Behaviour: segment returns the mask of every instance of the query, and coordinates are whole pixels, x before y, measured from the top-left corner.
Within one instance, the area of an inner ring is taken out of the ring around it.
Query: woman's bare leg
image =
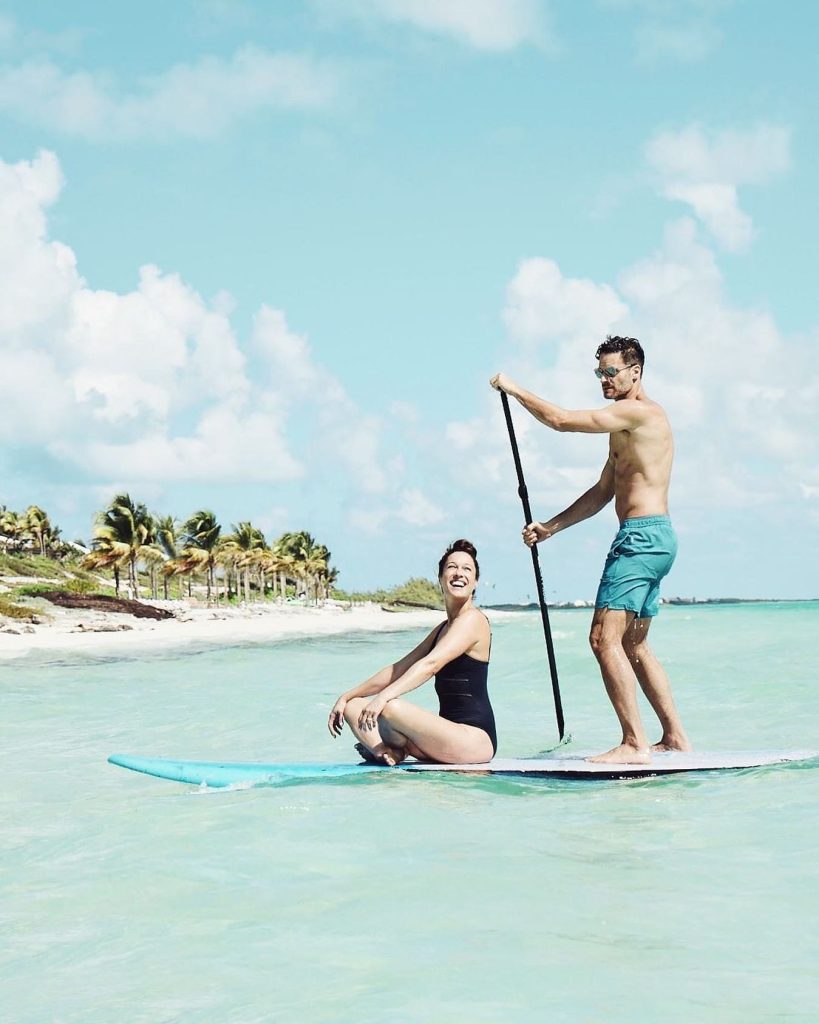
[[[396,765],[412,752],[407,749],[406,738],[399,735],[390,727],[383,714],[379,718],[377,726],[374,730],[363,730],[358,724],[358,718],[363,707],[369,702],[369,698],[354,698],[346,704],[344,716],[351,730],[358,740],[356,748],[366,760],[372,760],[389,765]]]
[[[484,730],[472,726],[454,723],[400,698],[388,702],[380,716],[375,730],[360,730],[356,720],[366,699],[357,698],[347,704],[345,717],[355,735],[372,754],[388,763],[397,763],[409,755],[448,764],[485,763],[493,758],[492,741]]]

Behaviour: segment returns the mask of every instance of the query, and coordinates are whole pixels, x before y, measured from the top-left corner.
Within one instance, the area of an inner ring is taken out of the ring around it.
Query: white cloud
[[[738,186],[764,183],[788,170],[790,136],[787,128],[770,124],[761,124],[745,132],[729,131],[708,134],[700,125],[691,125],[679,131],[664,131],[652,138],[646,146],[646,157],[650,167],[657,177],[660,193],[667,198],[687,203],[720,244],[731,251],[746,249],[753,237],[753,225],[750,217],[738,207]]]
[[[304,475],[303,466],[292,457],[283,433],[284,422],[277,416],[260,412],[250,412],[240,415],[228,408],[216,406],[206,410],[192,435],[172,436],[158,432],[116,444],[94,439],[82,448],[82,464],[86,470],[101,478],[111,473],[113,466],[132,483],[188,481],[230,483],[276,483]],[[77,455],[68,445],[54,444],[53,450],[65,458]]]
[[[427,526],[435,524],[443,520],[444,514],[441,509],[432,502],[417,488],[403,490],[399,496],[399,509],[397,515],[399,519],[412,526]]]
[[[627,314],[628,310],[610,286],[597,284],[587,279],[565,278],[554,261],[542,258],[523,260],[507,290],[507,302],[504,317],[507,328],[521,342],[531,344],[605,334],[611,326]]]
[[[389,502],[384,501],[364,505],[358,504],[352,509],[349,517],[351,526],[355,529],[369,535],[376,535],[396,526],[416,528],[424,528],[436,525],[446,518],[445,512],[418,488],[406,488],[398,491],[391,496]]]
[[[314,7],[326,14],[337,17],[353,17],[369,21],[407,25],[429,34],[449,37],[475,49],[489,51],[509,51],[528,43],[547,50],[555,47],[545,0],[427,0],[314,0]]]
[[[639,27],[636,33],[637,57],[640,62],[649,63],[669,58],[688,63],[700,60],[716,49],[722,39],[722,33],[713,25],[705,21],[697,21],[689,24],[648,23]]]
[[[10,165],[0,161],[0,221],[4,227],[0,235],[0,333],[8,345],[24,343],[31,333],[47,330],[65,316],[66,307],[81,283],[72,251],[58,242],[48,240],[46,210],[57,198],[63,183],[61,170],[54,154],[42,152],[32,161]]]
[[[730,0],[624,0],[599,0],[600,5],[605,8],[634,12],[639,20],[635,27],[635,46],[637,60],[643,64],[671,60],[689,63],[704,59],[718,47],[724,35],[714,22],[718,13],[731,4]]]
[[[809,496],[819,473],[819,374],[813,368],[814,337],[786,337],[767,310],[734,305],[726,296],[720,268],[713,249],[704,242],[693,219],[686,218],[668,224],[661,246],[650,256],[624,269],[613,284],[565,277],[554,261],[542,258],[524,261],[509,284],[505,317],[510,339],[501,369],[538,394],[569,408],[588,408],[604,404],[591,372],[595,347],[608,332],[639,336],[647,352],[646,391],[666,407],[675,430],[677,457],[672,494],[673,508],[739,508],[778,503],[784,494]],[[606,457],[605,440],[580,434],[552,435],[512,402],[513,417],[530,495],[548,494],[552,512],[566,506],[597,479]],[[446,425],[447,450],[452,472],[489,500],[505,482],[511,487],[509,445],[495,401],[487,396],[485,416]],[[763,173],[759,165],[747,174]]]
[[[277,402],[285,408],[292,404],[316,406],[314,417],[320,433],[323,458],[342,464],[350,470],[365,492],[373,494],[383,492],[387,486],[386,474],[380,463],[380,423],[375,417],[365,415],[355,406],[338,380],[314,361],[307,338],[290,330],[283,312],[264,306],[255,317],[253,335],[253,349],[263,357],[266,375]]]
[[[336,67],[306,55],[270,52],[254,46],[244,46],[229,59],[207,55],[190,64],[178,64],[157,75],[145,77],[135,93],[121,92],[110,73],[65,72],[48,58],[33,59],[17,66],[0,66],[0,108],[28,124],[36,124],[65,134],[95,140],[161,139],[178,137],[213,138],[240,119],[271,110],[322,109],[332,104],[341,90],[341,74]]]
[[[308,461],[312,470],[327,474],[341,470],[352,493],[397,496],[403,485],[394,465],[388,471],[382,463],[380,421],[358,409],[337,379],[317,360],[306,338],[289,329],[284,312],[262,306],[255,318],[250,344],[243,347],[230,322],[231,300],[222,292],[211,306],[176,274],[167,274],[152,265],[141,268],[137,288],[124,294],[92,288],[79,276],[71,249],[48,238],[47,207],[57,199],[63,179],[54,154],[42,153],[33,161],[10,165],[0,162],[0,213],[7,230],[0,235],[0,359],[4,375],[4,410],[0,431],[8,453],[31,448],[88,478],[91,486],[114,479],[140,485],[141,494],[158,485],[189,482],[280,483],[303,477]],[[433,513],[416,497],[410,504],[418,521]]]

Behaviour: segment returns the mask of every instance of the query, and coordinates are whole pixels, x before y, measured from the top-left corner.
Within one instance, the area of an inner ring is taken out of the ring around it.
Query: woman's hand
[[[344,713],[347,703],[347,699],[343,696],[338,698],[331,711],[328,720],[328,728],[331,735],[335,738],[341,734],[344,723]]]
[[[363,708],[359,716],[358,723],[359,728],[363,730],[371,730],[376,728],[378,718],[382,712],[387,702],[381,695],[377,695],[367,704]]]

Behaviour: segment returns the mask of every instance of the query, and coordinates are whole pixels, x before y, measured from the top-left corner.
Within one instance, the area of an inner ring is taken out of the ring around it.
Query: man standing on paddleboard
[[[530,522],[523,530],[523,540],[529,547],[596,514],[614,498],[620,528],[609,551],[597,595],[589,640],[599,664],[605,686],[622,728],[622,740],[617,746],[588,760],[605,763],[649,763],[652,751],[689,751],[691,746],[675,707],[667,674],[646,641],[650,625],[659,608],[659,585],[673,564],[677,549],[676,537],[668,514],[668,491],[673,458],[673,439],[670,424],[662,407],[647,397],[642,385],[644,351],[635,338],[609,336],[596,350],[598,365],[594,372],[602,385],[603,397],[613,403],[598,410],[568,411],[523,389],[501,372],[489,381],[492,387],[513,397],[539,421],[558,432],[609,433],[609,455],[598,481],[569,507],[546,522]],[[659,742],[650,747],[639,713],[636,691],[638,681],[664,730]]]

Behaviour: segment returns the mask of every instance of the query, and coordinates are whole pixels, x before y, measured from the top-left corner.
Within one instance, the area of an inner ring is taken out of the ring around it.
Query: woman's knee
[[[361,710],[368,701],[366,698],[354,698],[347,702],[344,711],[344,717],[349,725],[357,721]]]
[[[399,698],[395,698],[386,703],[381,713],[381,717],[389,723],[394,722],[401,718],[401,710],[405,703]]]

